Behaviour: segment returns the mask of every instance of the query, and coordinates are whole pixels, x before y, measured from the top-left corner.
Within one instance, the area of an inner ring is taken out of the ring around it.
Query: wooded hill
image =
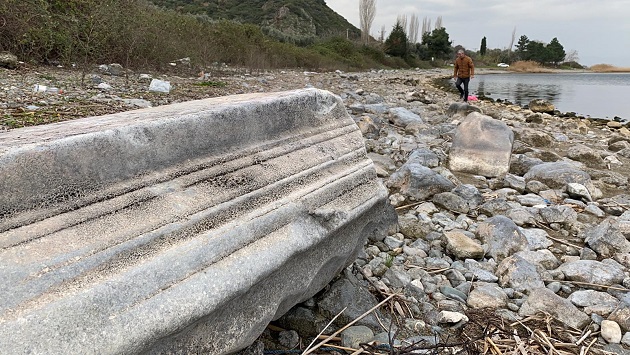
[[[322,39],[335,36],[346,37],[352,39],[360,37],[360,30],[327,6],[324,0],[150,0],[156,5],[169,9],[174,9],[183,13],[202,14],[216,20],[230,20],[258,25],[267,34],[282,41],[300,44],[311,44],[317,39]]]

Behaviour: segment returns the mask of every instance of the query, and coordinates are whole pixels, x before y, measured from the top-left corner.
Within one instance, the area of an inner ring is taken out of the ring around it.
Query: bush
[[[379,47],[367,47],[356,44],[343,37],[336,37],[321,41],[308,37],[284,37],[277,40],[280,35],[267,28],[265,32],[258,26],[227,21],[214,21],[203,15],[190,15],[160,8],[144,0],[2,0],[0,4],[0,21],[5,25],[0,27],[0,51],[12,52],[22,60],[42,63],[77,64],[85,69],[96,63],[119,63],[128,68],[147,68],[163,69],[168,67],[168,63],[183,57],[190,57],[193,64],[203,68],[217,62],[254,69],[300,67],[315,70],[331,70],[335,69],[356,70],[386,66],[401,68],[409,66],[402,60],[388,58]],[[309,47],[299,47],[294,44],[305,45]]]

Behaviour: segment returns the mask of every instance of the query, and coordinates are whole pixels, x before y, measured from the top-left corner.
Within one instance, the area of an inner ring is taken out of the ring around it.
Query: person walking
[[[456,86],[460,94],[460,99],[467,103],[469,94],[468,87],[470,79],[474,78],[474,65],[472,59],[466,55],[463,49],[457,50],[457,55],[454,66],[454,78],[456,81]]]

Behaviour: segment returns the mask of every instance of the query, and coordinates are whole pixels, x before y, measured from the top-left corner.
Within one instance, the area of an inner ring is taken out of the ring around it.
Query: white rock
[[[438,322],[441,323],[457,323],[461,321],[465,322],[469,322],[469,318],[465,315],[459,312],[441,311],[438,316]]]
[[[601,336],[609,343],[613,343],[617,344],[621,342],[622,336],[621,330],[619,324],[613,321],[605,320],[601,322]]]

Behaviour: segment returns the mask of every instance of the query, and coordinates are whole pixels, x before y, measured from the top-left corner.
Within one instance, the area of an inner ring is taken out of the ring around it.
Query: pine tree
[[[392,31],[385,42],[385,53],[386,53],[392,56],[400,57],[404,57],[407,53],[407,48],[408,40],[405,31],[400,22],[397,22]]]
[[[486,37],[484,36],[481,41],[480,52],[480,53],[483,57],[486,53],[487,49]]]

